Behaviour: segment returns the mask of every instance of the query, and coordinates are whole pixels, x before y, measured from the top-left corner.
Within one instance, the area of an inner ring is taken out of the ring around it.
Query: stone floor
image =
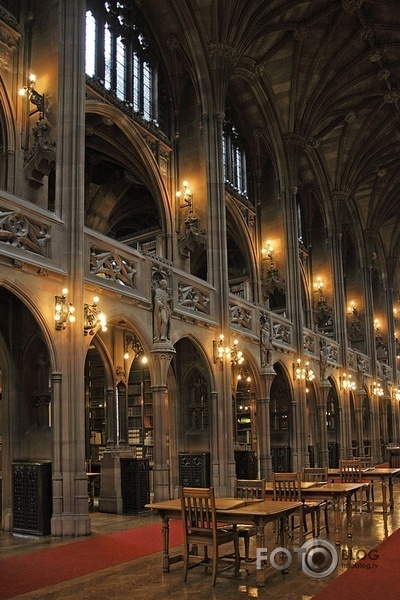
[[[293,546],[289,548],[294,560],[286,575],[272,568],[265,587],[257,588],[254,563],[242,566],[239,577],[228,571],[220,575],[214,588],[210,587],[210,575],[199,569],[190,572],[186,583],[182,583],[182,563],[172,564],[170,573],[163,573],[161,553],[155,554],[33,592],[17,597],[26,599],[87,600],[94,599],[98,600],[120,598],[140,600],[163,600],[167,598],[175,599],[218,600],[222,599],[243,600],[250,598],[274,600],[309,600],[349,566],[348,552],[353,551],[353,563],[400,526],[400,477],[395,483],[395,509],[384,518],[381,507],[376,506],[374,510],[362,514],[354,511],[353,523],[354,529],[352,544],[343,536],[343,546],[338,546],[339,558],[338,565],[334,572],[327,577],[317,579],[304,572],[298,565]],[[1,558],[17,555],[63,544],[73,544],[80,540],[18,536],[0,531]],[[92,535],[102,535],[160,521],[159,517],[153,514],[136,516],[103,514],[95,509],[92,513]],[[275,547],[273,529],[270,524],[266,529],[267,548],[270,552]],[[331,533],[327,537],[323,531],[321,538],[333,540],[333,515],[331,511]],[[380,485],[377,481],[375,485],[375,501],[380,501]]]

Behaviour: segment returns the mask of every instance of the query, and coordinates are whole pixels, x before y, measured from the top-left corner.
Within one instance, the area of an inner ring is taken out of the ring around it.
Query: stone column
[[[270,427],[270,394],[272,383],[276,375],[272,366],[266,366],[261,369],[262,395],[257,401],[257,420],[259,447],[260,469],[260,477],[269,481],[272,477],[272,459],[271,454]]]
[[[85,260],[84,229],[85,99],[84,57],[85,37],[85,5],[78,0],[59,3],[58,56],[59,74],[58,92],[54,98],[54,109],[58,112],[54,120],[57,124],[57,158],[55,204],[57,216],[63,221],[63,242],[58,259],[66,274],[64,284],[69,290],[69,298],[76,308],[76,322],[68,324],[65,330],[55,331],[59,364],[56,368],[63,376],[53,382],[60,394],[53,407],[53,442],[55,509],[52,519],[52,534],[66,536],[88,535],[90,531],[90,519],[88,513],[87,481],[85,469],[85,428],[84,375],[85,352],[83,325],[84,284],[83,277]]]
[[[326,418],[327,404],[327,399],[331,386],[326,379],[321,382],[320,389],[320,397],[317,403],[317,412],[319,435],[319,449],[318,466],[325,467],[329,467],[329,458],[327,434]]]
[[[159,501],[169,499],[170,495],[169,488],[169,474],[167,438],[166,420],[166,403],[167,377],[168,369],[175,353],[173,345],[168,341],[154,343],[151,353],[154,363],[154,385],[152,385],[153,403],[153,424],[154,446],[154,465],[153,469],[154,483],[154,501]]]

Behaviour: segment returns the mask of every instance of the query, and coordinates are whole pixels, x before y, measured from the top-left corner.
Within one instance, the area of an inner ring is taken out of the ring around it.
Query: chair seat
[[[213,538],[212,531],[198,530],[194,527],[188,534],[187,536],[189,543],[194,544],[204,545],[208,542],[212,542]],[[218,544],[227,543],[234,540],[239,536],[235,530],[227,530],[218,528],[216,532],[217,536]]]
[[[243,536],[241,535],[246,534],[249,536],[253,536],[257,534],[257,529],[255,525],[251,525],[239,524],[236,526],[239,536]]]

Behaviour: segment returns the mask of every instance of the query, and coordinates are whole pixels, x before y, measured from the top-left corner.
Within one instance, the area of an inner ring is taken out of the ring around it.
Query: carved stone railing
[[[20,211],[2,206],[0,200],[0,243],[6,244],[44,256],[48,256],[48,243],[51,238],[51,227],[43,223],[28,217]]]
[[[151,301],[150,269],[150,260],[138,251],[87,228],[85,228],[85,279],[97,285],[102,286],[129,297],[136,296],[138,300]]]
[[[43,274],[45,270],[58,272],[63,271],[52,255],[51,249],[57,245],[63,222],[52,213],[5,191],[1,189],[0,194],[0,254],[11,262],[21,268],[25,266]]]
[[[271,340],[275,348],[280,348],[286,351],[293,350],[293,324],[288,320],[286,318],[275,313],[270,313],[271,317],[272,331]]]

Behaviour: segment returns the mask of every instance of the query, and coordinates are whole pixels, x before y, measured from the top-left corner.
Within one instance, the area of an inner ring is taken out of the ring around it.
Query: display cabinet
[[[38,535],[49,535],[52,512],[52,467],[51,462],[25,462],[19,461],[13,463],[13,530],[16,532]]]
[[[121,459],[120,463],[121,467],[121,493],[123,505],[123,513],[128,514],[132,513],[135,514],[146,511],[145,507],[150,501],[150,472],[149,461],[146,459]]]
[[[211,464],[209,452],[204,452],[202,453],[179,453],[179,467],[180,485],[187,487],[210,487],[210,468]]]

